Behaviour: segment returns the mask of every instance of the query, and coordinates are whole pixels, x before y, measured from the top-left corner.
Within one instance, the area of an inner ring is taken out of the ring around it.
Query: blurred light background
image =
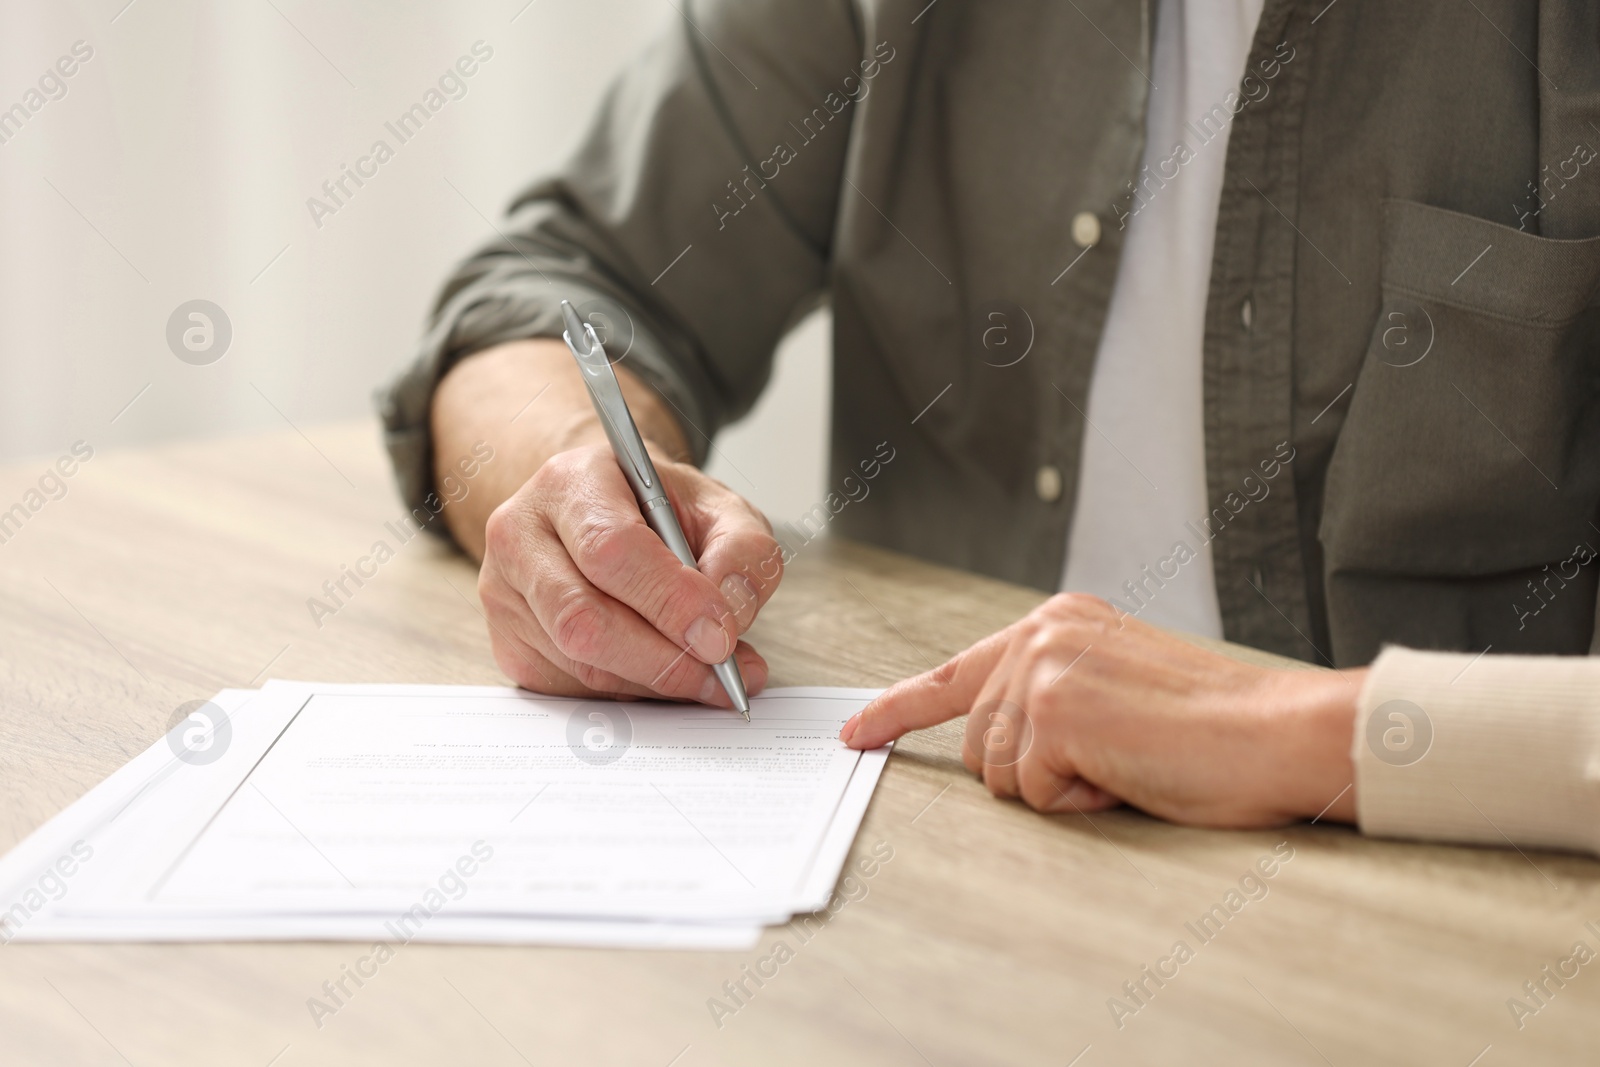
[[[80,437],[99,448],[299,428],[314,442],[318,425],[371,416],[373,389],[410,358],[432,297],[456,260],[485,238],[519,187],[561,163],[576,144],[608,80],[648,39],[679,17],[671,0],[351,0],[335,5],[299,0],[0,0],[0,449],[0,462],[58,455]],[[720,437],[712,472],[781,521],[801,513],[824,494],[830,332],[824,311],[804,321],[783,344],[774,381],[752,416]],[[306,202],[386,134],[385,129],[479,41],[494,51],[465,87],[319,228]],[[179,304],[209,299],[227,312],[234,335],[225,356],[208,366],[187,365],[167,347],[167,320]],[[93,55],[58,83],[47,77],[80,40]],[[42,101],[37,110],[5,121],[5,109]]]

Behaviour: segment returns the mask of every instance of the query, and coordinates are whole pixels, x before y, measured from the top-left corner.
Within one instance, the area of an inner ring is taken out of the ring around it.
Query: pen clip
[[[608,436],[618,446],[619,460],[624,458],[632,465],[634,474],[645,489],[657,490],[657,476],[621,391],[620,385],[593,326],[579,318],[568,301],[563,300],[561,306],[567,328],[563,333],[564,340],[578,363],[595,408],[605,422]],[[574,336],[575,332],[584,339],[584,347],[580,348]]]

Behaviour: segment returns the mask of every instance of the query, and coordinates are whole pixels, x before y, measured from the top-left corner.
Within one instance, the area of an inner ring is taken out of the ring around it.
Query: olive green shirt
[[[1130,214],[1183,174],[1179,156],[1141,170],[1154,6],[1134,0],[699,0],[613,84],[577,156],[517,198],[499,235],[461,265],[441,295],[417,360],[382,397],[387,440],[405,496],[415,505],[432,490],[428,408],[438,378],[465,354],[517,337],[558,336],[561,298],[606,322],[610,350],[672,403],[701,459],[718,429],[748,410],[769,378],[775,346],[788,327],[822,299],[833,307],[832,487],[840,487],[887,442],[895,458],[830,525],[845,535],[1048,590],[1060,580],[1092,371]],[[1198,139],[1230,123],[1203,343],[1205,462],[1211,510],[1173,538],[1210,541],[1225,635],[1233,641],[1339,666],[1368,663],[1386,642],[1440,650],[1584,653],[1594,630],[1600,490],[1600,6],[1591,1],[1267,0],[1241,87],[1192,127]],[[999,322],[1028,355],[998,359],[989,332]]]

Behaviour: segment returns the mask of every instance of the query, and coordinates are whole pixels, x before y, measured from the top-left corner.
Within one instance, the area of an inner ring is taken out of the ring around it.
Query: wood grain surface
[[[1583,941],[1600,950],[1600,864],[1575,856],[1368,840],[1345,828],[1301,825],[1274,832],[1210,832],[1169,826],[1133,812],[1047,817],[989,796],[959,761],[957,724],[909,736],[891,758],[852,854],[893,853],[824,920],[768,930],[751,952],[624,951],[408,944],[319,1028],[306,1001],[368,950],[362,943],[0,946],[0,1065],[574,1064],[697,1067],[714,1064],[1031,1065],[1196,1064],[1477,1065],[1600,1062],[1600,960],[1582,968],[1518,1026],[1506,1003]],[[402,516],[372,424],[362,423],[125,452],[98,450],[0,549],[0,847],[8,848],[162,735],[180,704],[271,677],[347,682],[504,683],[490,658],[471,565],[431,537],[414,537],[333,616],[315,620],[306,603]],[[751,637],[773,665],[772,684],[883,685],[933,665],[1036,605],[1041,594],[825,538],[804,547]],[[1273,851],[1292,856],[1209,942],[1189,928]],[[1135,1012],[1114,1020],[1109,1004],[1181,940],[1193,951]],[[0,512],[35,488],[54,456],[0,470]],[[736,1006],[724,990],[782,941],[793,954]]]

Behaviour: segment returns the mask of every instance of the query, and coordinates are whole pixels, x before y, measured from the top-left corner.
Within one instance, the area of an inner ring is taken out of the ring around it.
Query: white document
[[[47,826],[0,863],[0,891],[79,837],[95,851],[71,891],[13,934],[25,938],[246,938],[348,936],[340,931],[383,929],[401,939],[736,946],[752,942],[761,925],[825,906],[888,752],[856,753],[836,741],[838,729],[875,691],[818,689],[773,691],[754,700],[750,724],[732,713],[687,705],[564,700],[503,688],[310,685],[274,682],[258,694],[227,693],[216,699],[229,713],[226,749],[202,765],[179,760],[162,743]]]

